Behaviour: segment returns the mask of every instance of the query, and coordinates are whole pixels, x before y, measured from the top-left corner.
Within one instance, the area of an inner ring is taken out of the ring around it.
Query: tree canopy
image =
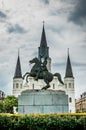
[[[14,107],[18,108],[18,98],[14,96],[8,96],[4,99],[3,104],[3,108],[5,112],[10,113],[14,113]]]

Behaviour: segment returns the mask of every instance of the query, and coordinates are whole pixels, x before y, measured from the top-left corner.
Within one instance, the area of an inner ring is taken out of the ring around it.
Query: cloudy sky
[[[61,73],[63,79],[65,75],[67,56],[67,49],[69,48],[70,57],[73,71],[73,74],[75,78],[75,94],[76,98],[80,97],[80,93],[81,95],[85,90],[86,92],[86,57],[85,59],[86,53],[86,0],[0,0],[0,90],[2,90],[7,94],[5,95],[12,94],[12,85],[15,69],[18,53],[18,48],[20,51],[20,57],[22,70],[22,74],[23,74],[28,71],[30,71],[30,67],[28,61],[34,57],[35,56],[37,56],[38,51],[38,47],[40,44],[40,40],[42,31],[42,27],[43,25],[42,21],[45,21],[45,28],[47,40],[47,43],[49,47],[49,52],[50,56],[52,59],[52,73],[57,72]]]

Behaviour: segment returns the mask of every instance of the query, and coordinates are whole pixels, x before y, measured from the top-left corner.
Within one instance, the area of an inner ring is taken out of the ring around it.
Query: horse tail
[[[24,79],[26,75],[29,75],[31,73],[27,72],[23,75],[22,79],[23,78]]]
[[[54,76],[58,77],[59,82],[64,85],[64,84],[61,77],[60,73],[55,73]]]

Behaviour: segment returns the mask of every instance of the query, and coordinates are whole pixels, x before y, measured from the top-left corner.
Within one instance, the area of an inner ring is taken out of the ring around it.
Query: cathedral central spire
[[[39,51],[38,55],[39,59],[44,58],[49,58],[49,52],[48,51],[49,47],[47,45],[46,34],[45,34],[44,21],[43,23],[43,27],[42,31],[41,40],[40,44]]]
[[[46,48],[47,47],[47,43],[46,38],[44,25],[44,20],[43,23],[43,27],[41,39],[40,47],[45,47]]]

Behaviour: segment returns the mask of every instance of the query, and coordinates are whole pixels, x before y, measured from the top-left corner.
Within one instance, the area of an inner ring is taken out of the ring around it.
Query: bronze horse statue
[[[42,79],[43,79],[46,84],[46,86],[45,86],[41,89],[45,89],[45,90],[50,87],[50,84],[49,83],[53,80],[54,76],[58,77],[59,82],[62,84],[64,84],[61,78],[61,75],[58,73],[53,74],[49,72],[46,66],[47,62],[47,59],[45,59],[43,63],[37,58],[35,58],[29,61],[30,64],[35,63],[32,68],[30,72],[25,73],[24,77],[23,75],[23,79],[24,79],[26,75],[26,82],[28,82],[28,78],[29,76],[34,77],[35,80]]]

